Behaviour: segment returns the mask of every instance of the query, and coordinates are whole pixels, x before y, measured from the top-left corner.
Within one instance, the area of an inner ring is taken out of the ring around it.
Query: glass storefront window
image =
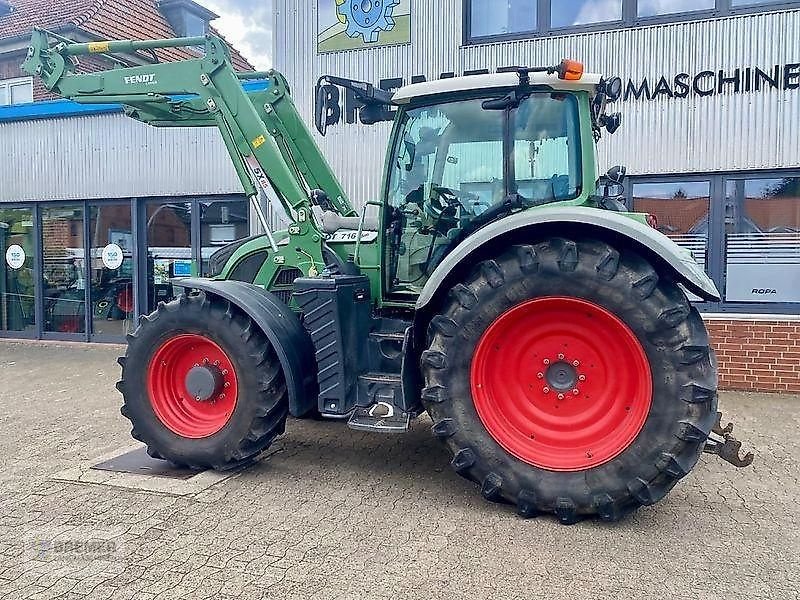
[[[637,11],[638,16],[643,17],[647,17],[685,13],[707,10],[713,10],[715,7],[715,0],[638,0]]]
[[[781,178],[729,179],[726,185],[725,219],[726,249],[726,300],[744,302],[800,302],[800,178]]]
[[[34,288],[34,234],[33,211],[29,208],[0,208],[0,273],[0,332],[24,332],[35,333]]]
[[[83,215],[83,205],[63,205],[61,206],[47,206],[42,209],[43,288],[44,292],[44,319],[43,330],[47,332],[72,333],[85,333],[85,261]]]
[[[134,302],[134,245],[130,202],[91,206],[89,212],[89,229],[91,246],[90,281],[90,295],[92,311],[91,332],[97,334],[123,336],[134,328],[135,307]]]
[[[246,199],[239,201],[222,201],[200,202],[200,230],[202,269],[202,276],[208,276],[208,260],[219,248],[249,235],[249,203]]]
[[[622,21],[622,0],[551,0],[551,27],[558,28],[618,21]]]
[[[495,0],[471,0],[470,14],[471,36],[476,37],[481,37],[533,32],[537,29],[537,0],[507,0],[499,2]]]
[[[463,0],[465,10],[469,16],[466,37],[470,42],[483,43],[487,38],[502,37],[533,37],[539,34],[560,33],[572,28],[584,28],[588,26],[610,30],[622,27],[638,27],[647,26],[650,20],[657,19],[662,22],[677,22],[687,19],[708,19],[750,12],[780,11],[800,7],[800,2],[793,0]],[[549,11],[549,24],[545,15],[541,20],[537,18],[543,11]]]
[[[192,251],[191,202],[171,202],[162,204],[148,203],[146,211],[147,259],[147,312],[152,312],[160,301],[168,302],[175,298],[177,291],[170,282],[171,277],[187,276],[198,273],[192,259]]]
[[[710,181],[670,181],[661,183],[638,183],[633,185],[633,210],[654,215],[658,221],[658,229],[671,238],[679,245],[690,250],[696,262],[706,268],[709,229]]]

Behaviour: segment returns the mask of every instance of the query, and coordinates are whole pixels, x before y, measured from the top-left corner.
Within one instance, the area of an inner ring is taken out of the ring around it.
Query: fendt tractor
[[[686,294],[718,302],[719,291],[689,254],[656,229],[653,217],[627,211],[621,199],[624,168],[596,174],[595,142],[620,127],[621,117],[607,109],[620,96],[621,80],[587,73],[577,61],[411,84],[392,93],[361,82],[325,75],[316,85],[315,124],[321,135],[336,122],[338,90],[347,89],[364,104],[359,117],[365,125],[394,117],[380,197],[356,211],[294,105],[286,79],[277,71],[236,73],[227,46],[214,35],[166,40],[73,42],[43,30],[35,30],[23,69],[56,93],[80,103],[119,103],[130,117],[154,126],[218,127],[241,183],[266,233],[225,246],[211,258],[211,277],[175,279],[183,294],[140,319],[121,362],[122,413],[152,456],[195,468],[232,469],[254,460],[284,431],[288,416],[342,419],[353,429],[384,433],[402,433],[424,412],[432,418],[432,433],[447,446],[454,471],[477,483],[486,500],[513,504],[523,517],[552,512],[565,524],[593,515],[612,521],[659,500],[694,467],[705,449],[740,467],[751,463],[717,413],[717,368],[704,323]],[[96,52],[116,62],[106,72],[78,73],[76,57]],[[168,64],[152,60],[154,48],[193,47],[198,57]],[[286,229],[270,228],[264,207],[269,197],[286,218]]]

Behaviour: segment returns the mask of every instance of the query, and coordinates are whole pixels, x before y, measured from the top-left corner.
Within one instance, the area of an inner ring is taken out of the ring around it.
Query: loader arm
[[[348,217],[356,214],[341,186],[295,108],[286,79],[278,71],[237,73],[232,65],[229,49],[220,38],[212,36],[136,41],[129,40],[71,43],[60,38],[51,43],[52,34],[36,28],[33,33],[27,57],[21,68],[30,75],[40,77],[47,89],[81,104],[120,103],[128,116],[154,126],[217,126],[245,192],[251,199],[257,196],[257,186],[273,190],[291,219],[303,208],[311,208],[313,190],[322,190],[328,199],[324,208]],[[198,57],[181,61],[111,69],[93,73],[75,73],[75,57],[90,54],[128,54],[160,48],[202,47]],[[241,83],[254,79],[266,79],[266,89],[245,92]]]

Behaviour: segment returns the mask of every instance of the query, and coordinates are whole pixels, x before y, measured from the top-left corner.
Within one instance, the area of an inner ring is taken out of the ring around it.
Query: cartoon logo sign
[[[321,53],[410,43],[411,7],[411,0],[318,0],[318,51]]]

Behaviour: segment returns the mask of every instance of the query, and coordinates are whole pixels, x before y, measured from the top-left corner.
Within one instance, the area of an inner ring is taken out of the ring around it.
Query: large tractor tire
[[[486,500],[514,503],[523,517],[553,512],[562,523],[570,524],[592,515],[614,522],[640,506],[656,503],[695,466],[714,422],[717,406],[716,362],[703,322],[678,285],[637,254],[599,241],[552,238],[532,245],[519,245],[480,265],[469,278],[453,287],[439,315],[431,320],[428,349],[422,354],[423,402],[433,421],[433,434],[444,440],[452,454],[452,466],[458,473],[478,483]]]
[[[127,354],[119,360],[122,367],[122,379],[116,386],[125,398],[121,413],[132,422],[132,436],[146,444],[151,455],[181,465],[197,468],[230,469],[251,461],[284,431],[288,408],[288,397],[284,376],[276,355],[268,340],[249,318],[226,301],[200,293],[160,305],[154,313],[143,318],[137,330],[129,336]]]

